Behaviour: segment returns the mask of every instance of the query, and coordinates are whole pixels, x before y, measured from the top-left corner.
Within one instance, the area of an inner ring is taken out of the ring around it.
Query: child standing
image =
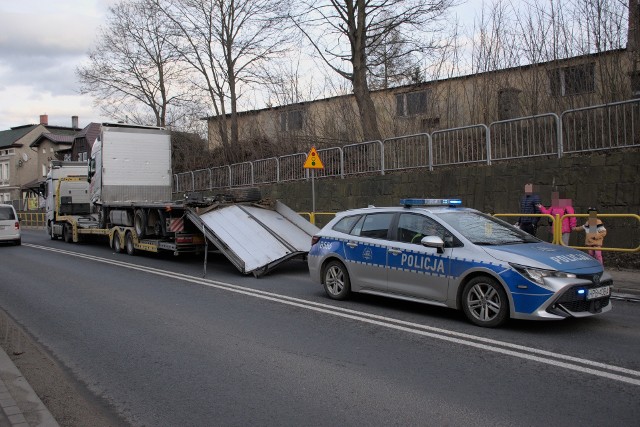
[[[581,226],[575,227],[574,231],[586,231],[585,246],[593,248],[588,251],[589,255],[593,257],[603,264],[603,260],[601,251],[595,248],[602,248],[604,238],[608,232],[601,220],[597,218],[597,211],[593,208],[588,208],[589,218],[587,223]]]
[[[540,204],[537,206],[541,213],[552,215],[555,220],[556,215],[562,217],[567,214],[574,214],[575,212],[571,204],[571,199],[559,199],[559,192],[552,192],[552,204],[548,209]],[[565,246],[569,245],[570,232],[576,227],[577,223],[576,217],[565,217],[562,221],[562,241]]]

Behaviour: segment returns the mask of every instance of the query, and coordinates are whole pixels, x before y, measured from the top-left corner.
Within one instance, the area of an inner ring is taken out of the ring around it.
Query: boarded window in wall
[[[548,75],[550,80],[550,88],[552,96],[568,96],[593,92],[595,91],[595,63],[590,63],[573,66],[557,68],[549,71]]]
[[[498,91],[498,114],[499,120],[504,120],[513,119],[521,116],[520,99],[519,99],[521,91],[515,88],[503,88]]]
[[[428,91],[418,91],[416,92],[409,92],[396,95],[396,115],[402,117],[427,113],[427,99]]]
[[[303,130],[303,110],[289,110],[281,113],[280,116],[280,127],[282,132],[292,131],[297,130]]]

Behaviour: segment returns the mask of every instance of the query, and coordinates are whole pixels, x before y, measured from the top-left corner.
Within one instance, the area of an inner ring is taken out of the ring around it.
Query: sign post
[[[306,158],[303,168],[307,169],[311,169],[312,193],[312,213],[315,214],[315,182],[314,184],[315,169],[323,169],[324,167],[322,162],[315,148],[316,147],[312,147]]]

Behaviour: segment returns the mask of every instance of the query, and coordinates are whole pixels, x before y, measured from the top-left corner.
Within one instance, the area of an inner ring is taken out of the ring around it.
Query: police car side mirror
[[[438,236],[426,236],[421,239],[421,244],[426,247],[437,248],[437,252],[439,253],[443,253],[444,251],[444,241]]]

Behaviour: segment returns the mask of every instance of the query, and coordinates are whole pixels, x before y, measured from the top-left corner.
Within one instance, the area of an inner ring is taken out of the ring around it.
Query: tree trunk
[[[354,69],[353,84],[354,93],[359,112],[360,122],[362,127],[363,137],[365,141],[381,140],[381,135],[378,128],[377,117],[374,103],[371,97],[366,78],[366,68],[364,68],[356,73]]]
[[[378,128],[376,110],[369,90],[367,81],[366,44],[366,19],[365,6],[363,0],[358,0],[357,14],[351,33],[350,39],[352,49],[353,79],[352,83],[357,105],[359,110],[360,122],[362,127],[363,137],[365,141],[381,140],[381,136]]]

